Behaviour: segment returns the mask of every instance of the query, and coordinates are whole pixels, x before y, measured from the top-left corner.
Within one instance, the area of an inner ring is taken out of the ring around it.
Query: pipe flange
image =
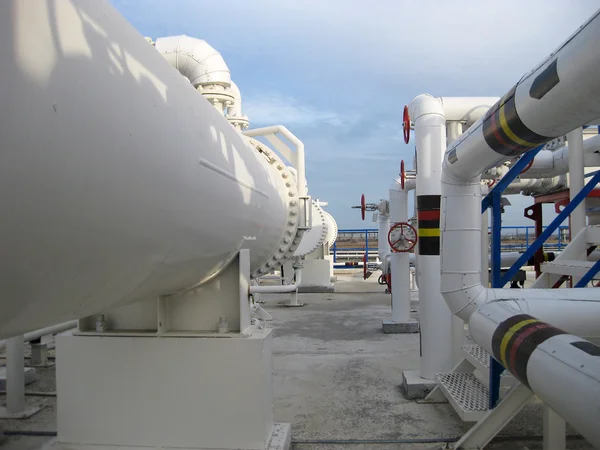
[[[288,214],[286,224],[286,228],[283,233],[276,252],[266,261],[260,266],[252,272],[251,277],[255,278],[270,272],[276,267],[282,264],[293,257],[296,250],[301,241],[304,230],[298,230],[298,220],[300,212],[300,204],[296,180],[294,175],[290,169],[276,153],[264,144],[253,138],[245,137],[254,148],[267,160],[268,164],[276,170],[281,178],[281,182],[285,185],[287,206]]]
[[[323,211],[325,215],[326,219],[329,219],[326,242],[330,245],[330,246],[334,244],[337,239],[338,233],[338,228],[337,223],[331,214],[324,210]]]
[[[326,218],[326,213],[318,204],[315,200],[311,200],[312,216],[312,220],[311,229],[305,232],[299,245],[294,254],[294,257],[299,257],[307,255],[315,251],[326,241],[328,233],[328,226]]]

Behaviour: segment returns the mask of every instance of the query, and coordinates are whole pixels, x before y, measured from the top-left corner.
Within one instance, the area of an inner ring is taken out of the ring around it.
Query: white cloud
[[[323,110],[312,106],[308,104],[303,104],[291,97],[284,97],[274,94],[257,97],[252,97],[245,99],[243,104],[244,112],[249,118],[252,124],[261,125],[268,125],[281,124],[300,127],[330,126],[339,127],[351,126],[358,121],[358,116],[354,114],[348,113]]]

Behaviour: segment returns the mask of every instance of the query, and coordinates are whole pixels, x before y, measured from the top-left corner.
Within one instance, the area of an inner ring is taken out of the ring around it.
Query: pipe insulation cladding
[[[494,302],[483,306],[472,315],[468,325],[472,336],[480,345],[531,390],[575,428],[594,446],[600,446],[600,429],[597,424],[600,413],[600,348],[592,343],[564,331],[527,314],[522,314],[506,302]]]
[[[197,286],[221,272],[244,247],[250,250],[253,277],[267,271],[292,254],[301,238],[298,232],[299,198],[293,177],[281,161],[265,158],[212,107],[106,0],[68,0],[38,3],[34,9],[29,2],[11,0],[0,2],[0,96],[4,107],[0,113],[0,201],[3,206],[0,278],[3,294],[0,304],[0,337],[10,336],[113,308],[141,299],[171,294]]]
[[[600,78],[595,75],[600,69],[600,10],[541,65],[523,78],[481,119],[449,147],[445,155],[442,169],[441,272],[441,291],[451,311],[466,321],[478,306],[498,299],[518,299],[524,311],[571,332],[577,332],[572,328],[564,327],[560,322],[566,318],[552,313],[555,323],[547,317],[552,312],[545,306],[546,302],[556,298],[556,290],[534,289],[512,292],[502,289],[489,289],[481,284],[481,245],[466,245],[466,243],[481,243],[481,199],[480,174],[488,168],[493,167],[555,137],[560,136],[600,116]],[[564,307],[556,306],[564,312],[575,307],[574,302],[583,309],[591,308],[595,313],[600,314],[600,303],[596,289],[584,289],[561,290],[563,298],[567,298],[573,302],[563,302]],[[590,326],[587,330],[598,336],[600,327],[582,314],[580,320]]]

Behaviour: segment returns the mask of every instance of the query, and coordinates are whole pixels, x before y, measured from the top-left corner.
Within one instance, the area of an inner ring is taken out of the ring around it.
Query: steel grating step
[[[476,344],[463,345],[463,352],[465,357],[481,374],[480,381],[489,389],[489,367],[490,355],[480,346]],[[500,383],[500,387],[510,387],[516,384],[517,380],[506,370],[502,372]]]
[[[541,272],[562,275],[583,277],[595,263],[592,261],[568,260],[564,260],[556,259],[558,260],[541,264]]]
[[[440,373],[436,375],[437,384],[441,391],[448,400],[462,420],[468,422],[475,422],[482,418],[488,411],[489,397],[487,388],[479,381],[473,373],[453,372],[447,373]]]

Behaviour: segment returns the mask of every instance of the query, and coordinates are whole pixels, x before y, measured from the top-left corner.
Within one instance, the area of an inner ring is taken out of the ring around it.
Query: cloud
[[[291,97],[285,97],[275,94],[253,97],[245,99],[243,104],[244,112],[249,118],[252,124],[259,125],[265,125],[282,124],[299,127],[310,127],[323,126],[344,127],[351,126],[357,122],[358,118],[355,114],[346,114],[324,110],[308,104],[304,104]]]

